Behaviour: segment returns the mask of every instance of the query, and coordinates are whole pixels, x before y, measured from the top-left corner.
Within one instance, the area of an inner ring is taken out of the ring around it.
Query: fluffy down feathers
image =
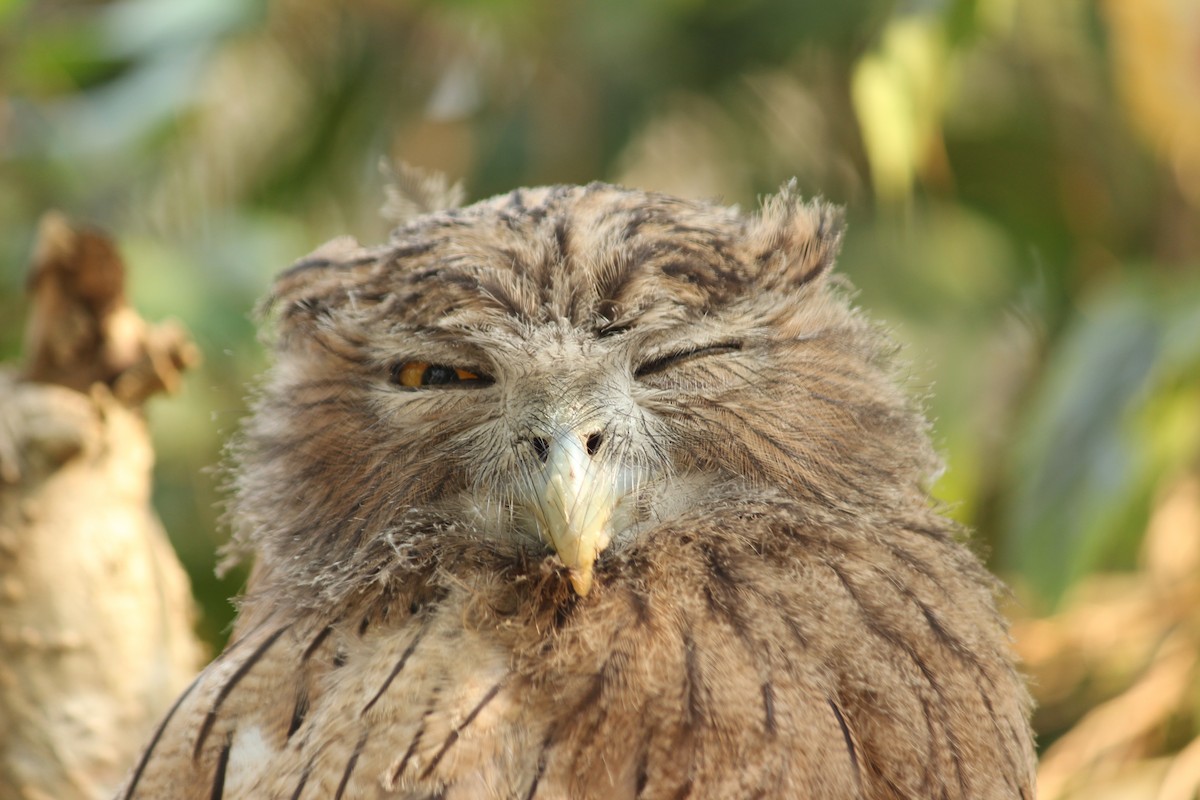
[[[837,211],[821,203],[803,204],[789,186],[757,214],[597,184],[520,190],[472,206],[414,217],[377,248],[339,239],[282,273],[272,295],[276,359],[235,455],[235,542],[257,560],[232,642],[167,716],[119,797],[678,798],[1032,798],[1033,764],[1028,698],[1012,661],[990,578],[950,524],[930,509],[925,484],[937,466],[923,420],[895,383],[888,339],[849,305],[843,283],[829,274],[843,228]],[[581,594],[574,564],[554,553],[539,506],[559,443],[587,448],[581,480],[614,496],[590,590]],[[397,383],[398,366],[430,379],[415,387]]]

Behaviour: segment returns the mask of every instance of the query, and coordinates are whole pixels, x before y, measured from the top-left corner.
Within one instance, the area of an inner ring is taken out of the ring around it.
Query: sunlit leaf
[[[911,190],[915,178],[930,150],[931,137],[936,136],[941,120],[946,62],[946,51],[941,27],[936,19],[915,16],[894,21],[885,31],[880,49],[859,62],[852,79],[852,96],[877,193],[891,201],[903,200]]]

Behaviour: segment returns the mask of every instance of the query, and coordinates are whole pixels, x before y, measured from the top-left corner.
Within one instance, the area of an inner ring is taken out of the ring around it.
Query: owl
[[[996,604],[998,585],[929,500],[928,485],[938,465],[921,412],[903,390],[889,337],[852,305],[849,285],[831,272],[844,227],[838,210],[786,186],[755,213],[596,183],[519,190],[466,207],[430,211],[403,222],[380,247],[336,239],[281,274],[267,302],[275,360],[231,458],[235,547],[256,559],[230,643],[169,710],[118,794],[119,798],[864,798],[1033,798],[1031,707]]]

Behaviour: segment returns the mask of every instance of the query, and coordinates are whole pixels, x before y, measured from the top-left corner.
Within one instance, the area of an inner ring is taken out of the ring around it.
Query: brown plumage
[[[992,581],[952,524],[930,509],[926,485],[937,465],[921,415],[897,386],[888,339],[849,304],[846,283],[829,275],[842,230],[839,213],[822,203],[803,204],[788,186],[757,214],[595,184],[527,190],[410,220],[378,248],[338,239],[284,273],[274,288],[276,362],[236,453],[235,540],[257,559],[232,643],[175,705],[119,797],[398,798],[1033,798],[1029,698],[1013,665]]]

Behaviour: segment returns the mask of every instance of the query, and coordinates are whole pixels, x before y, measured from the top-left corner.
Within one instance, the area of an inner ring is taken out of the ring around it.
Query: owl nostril
[[[539,460],[543,463],[547,462],[549,450],[549,443],[547,439],[540,437],[533,437],[530,441]]]
[[[590,456],[594,456],[603,443],[603,435],[598,432],[589,435],[586,439],[585,445],[587,454]]]

